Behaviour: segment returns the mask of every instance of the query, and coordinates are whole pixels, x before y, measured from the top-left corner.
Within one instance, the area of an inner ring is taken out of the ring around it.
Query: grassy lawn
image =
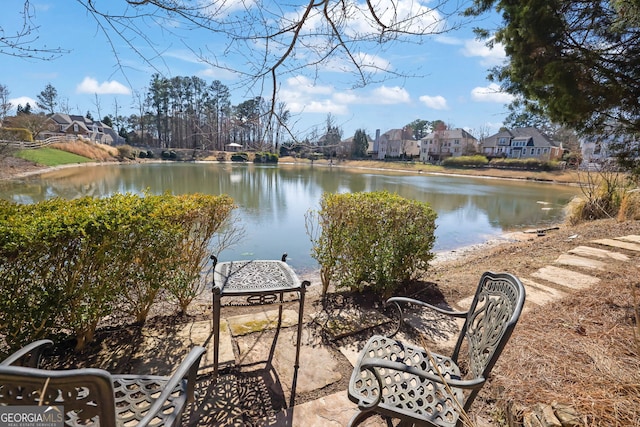
[[[92,162],[92,159],[75,154],[52,148],[45,147],[36,149],[22,150],[16,153],[15,156],[41,165],[53,167],[68,164],[72,164]]]

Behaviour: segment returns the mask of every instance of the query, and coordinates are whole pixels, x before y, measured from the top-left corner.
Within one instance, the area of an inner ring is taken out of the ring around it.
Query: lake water
[[[438,214],[434,252],[446,251],[483,242],[509,231],[544,226],[561,221],[564,215],[563,208],[578,191],[575,187],[522,181],[391,172],[304,165],[259,166],[250,164],[188,163],[166,163],[107,165],[66,168],[40,175],[0,183],[0,197],[20,203],[32,203],[55,197],[72,198],[88,195],[100,197],[119,192],[141,193],[146,190],[156,195],[169,191],[174,194],[194,193],[229,194],[239,207],[238,218],[247,236],[236,246],[218,254],[220,260],[243,259],[279,259],[283,252],[289,253],[288,262],[295,268],[303,271],[315,269],[317,265],[310,255],[311,242],[306,232],[305,215],[310,209],[317,210],[323,192],[352,192],[386,190],[407,198],[428,202]]]

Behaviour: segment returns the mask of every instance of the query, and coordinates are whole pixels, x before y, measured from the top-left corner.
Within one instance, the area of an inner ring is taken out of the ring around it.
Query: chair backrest
[[[525,290],[520,280],[511,274],[486,272],[482,275],[477,289],[452,357],[457,361],[464,341],[468,344],[469,367],[470,376],[487,378],[511,335],[520,316],[525,300]],[[473,400],[476,393],[472,393],[467,400],[467,409]]]
[[[33,368],[12,366],[0,366],[0,405],[36,405],[63,406],[66,413],[66,420],[68,424],[75,425],[77,420],[82,420],[82,425],[95,425],[108,426],[116,426],[115,399],[112,378],[108,372],[98,369],[82,369],[59,371],[51,371]]]

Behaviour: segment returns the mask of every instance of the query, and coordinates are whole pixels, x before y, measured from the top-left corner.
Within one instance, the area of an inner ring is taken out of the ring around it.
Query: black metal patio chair
[[[358,404],[360,411],[352,419],[349,425],[356,425],[373,413],[401,420],[403,425],[450,427],[463,425],[466,414],[478,393],[487,380],[490,373],[512,333],[521,313],[525,299],[525,291],[521,281],[511,274],[486,272],[482,275],[469,311],[459,312],[442,309],[421,301],[403,297],[390,298],[386,304],[394,304],[400,312],[400,322],[402,322],[402,309],[400,304],[408,303],[431,309],[443,314],[465,319],[453,352],[450,357],[428,352],[420,346],[415,346],[382,336],[373,336],[366,344],[360,355],[351,377],[348,391],[350,400]],[[463,377],[458,363],[464,347],[466,350],[468,373]]]
[[[176,426],[180,424],[182,414],[187,403],[193,399],[195,381],[200,360],[205,351],[203,347],[195,346],[170,377],[147,375],[113,375],[104,370],[90,368],[66,370],[46,370],[38,368],[42,351],[53,344],[51,340],[42,340],[30,344],[10,356],[0,363],[0,406],[31,405],[63,406],[65,414],[65,425],[70,426]]]

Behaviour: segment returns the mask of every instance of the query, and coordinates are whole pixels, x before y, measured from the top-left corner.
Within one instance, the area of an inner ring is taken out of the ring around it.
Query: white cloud
[[[419,97],[419,100],[429,108],[437,110],[446,110],[449,108],[446,100],[443,96],[437,95],[439,96],[432,96],[424,95]]]
[[[303,111],[310,113],[331,113],[337,115],[344,115],[348,113],[348,108],[344,105],[340,105],[336,103],[332,100],[326,99],[327,100],[313,101],[309,102],[311,103],[306,104]]]
[[[295,76],[287,79],[284,85],[279,92],[279,100],[285,102],[288,109],[293,113],[331,113],[335,115],[345,115],[350,113],[349,106],[354,105],[380,105],[405,104],[411,101],[409,93],[403,88],[397,86],[393,87],[381,86],[365,93],[361,94],[354,90],[337,91],[332,85],[321,85],[304,76]]]
[[[504,63],[506,56],[503,45],[499,43],[494,43],[493,49],[486,45],[486,41],[481,41],[473,39],[474,40],[465,40],[462,52],[467,57],[481,57],[481,65],[489,67]]]
[[[299,92],[306,94],[317,94],[328,95],[334,92],[333,86],[327,85],[319,85],[311,79],[301,75],[300,75],[286,79],[286,83],[287,87],[294,91]]]
[[[420,1],[410,0],[379,0],[373,3],[373,7],[379,20],[389,28],[393,30],[397,30],[415,33],[429,33],[441,31],[444,25],[444,17],[437,11],[428,7]],[[356,6],[361,13],[357,14],[352,13],[348,15],[354,17],[350,24],[350,28],[346,33],[352,36],[359,34],[372,34],[372,28],[377,28],[373,21],[369,7],[364,1]]]
[[[114,80],[101,83],[94,79],[86,76],[83,81],[77,86],[76,91],[78,93],[98,94],[102,95],[109,94],[116,94],[129,95],[131,92],[129,88]]]
[[[406,103],[410,102],[410,96],[408,92],[403,88],[396,86],[392,87],[382,86],[377,88],[372,91],[372,95],[371,102],[378,104],[397,104]]]
[[[474,101],[484,102],[500,103],[505,104],[510,103],[513,99],[513,95],[501,91],[499,86],[495,83],[491,83],[488,87],[477,87],[471,90],[471,96]]]
[[[8,101],[11,104],[12,108],[17,108],[18,105],[25,107],[27,103],[30,104],[31,108],[33,109],[37,108],[37,101],[32,98],[26,96],[22,96],[22,97],[13,98]]]
[[[355,56],[356,61],[361,67],[366,69],[370,72],[383,71],[389,71],[391,68],[391,64],[385,59],[379,56],[366,53],[362,52],[358,52]]]
[[[279,98],[286,103],[288,109],[294,113],[306,112],[313,113],[319,113],[346,114],[348,111],[346,105],[334,101],[333,98],[335,91],[334,87],[329,85],[320,85],[306,77],[300,75],[286,79],[285,84],[279,92]]]

